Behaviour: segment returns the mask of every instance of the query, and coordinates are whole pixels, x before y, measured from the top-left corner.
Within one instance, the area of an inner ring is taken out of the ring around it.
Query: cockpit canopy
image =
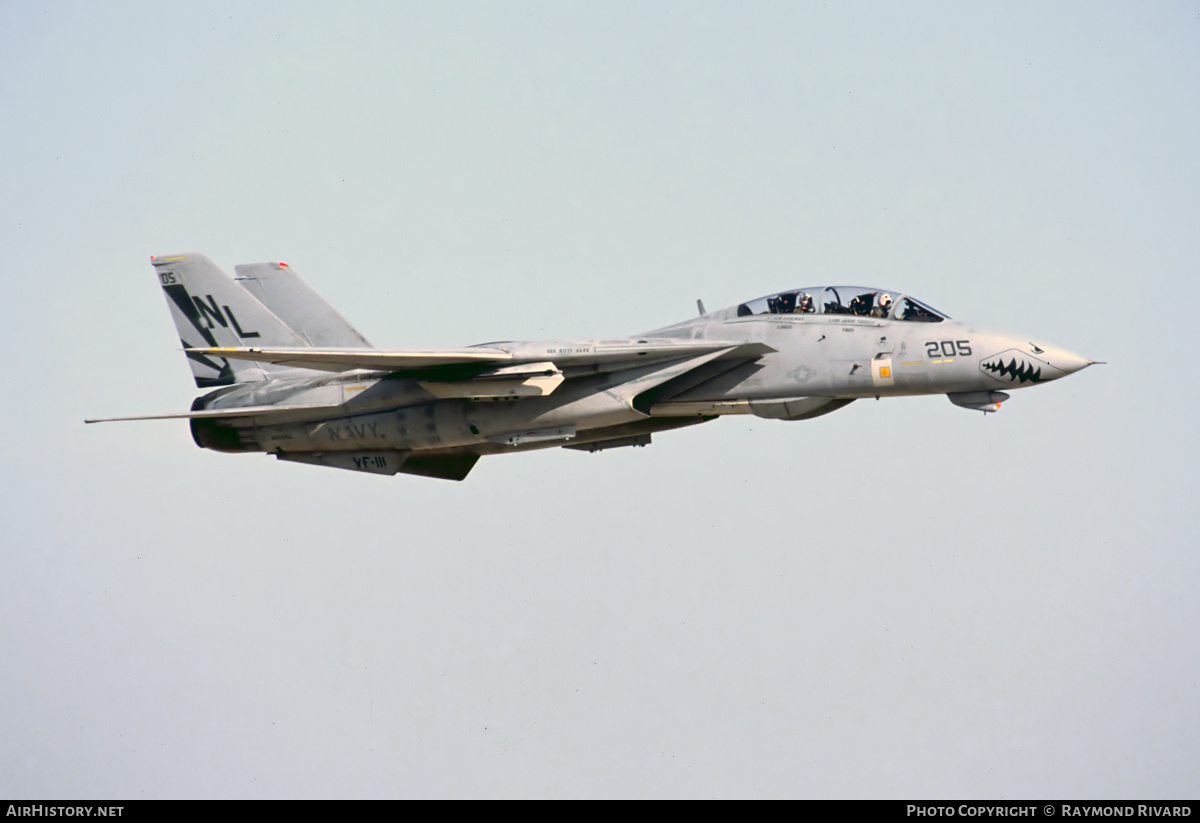
[[[832,286],[796,289],[778,293],[740,304],[737,308],[737,316],[768,314],[829,314],[865,316],[913,322],[940,322],[949,317],[910,297],[884,289],[852,286]]]

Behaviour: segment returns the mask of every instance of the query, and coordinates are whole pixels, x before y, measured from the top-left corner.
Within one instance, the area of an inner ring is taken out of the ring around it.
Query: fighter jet
[[[831,413],[861,398],[945,394],[954,405],[987,413],[997,411],[1011,390],[1051,382],[1095,362],[1057,347],[955,321],[914,297],[895,290],[850,286],[822,286],[788,290],[709,313],[698,300],[699,316],[630,338],[492,342],[452,350],[400,351],[376,349],[283,261],[236,266],[233,279],[206,256],[188,253],[151,258],[198,388],[209,390],[185,413],[86,421],[188,418],[196,445],[221,452],[263,452],[285,461],[389,475],[401,473],[454,480],[464,480],[481,456],[557,447],[590,452],[650,444],[653,434],[739,413],[792,422]]]

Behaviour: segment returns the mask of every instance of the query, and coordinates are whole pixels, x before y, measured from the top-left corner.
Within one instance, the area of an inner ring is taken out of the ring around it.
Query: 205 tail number
[[[944,341],[926,341],[927,357],[932,358],[942,357],[946,358],[958,356],[966,357],[972,354],[969,340],[961,340],[953,341],[948,340]]]

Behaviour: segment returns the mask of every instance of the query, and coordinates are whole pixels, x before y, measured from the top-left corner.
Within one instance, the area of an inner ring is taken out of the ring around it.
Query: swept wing
[[[392,372],[408,372],[454,366],[485,366],[502,363],[550,362],[559,368],[594,366],[604,370],[615,370],[651,362],[689,357],[721,350],[736,350],[738,354],[762,354],[773,350],[763,345],[731,341],[628,338],[600,341],[554,341],[539,343],[506,343],[439,351],[393,351],[370,349],[329,349],[298,347],[227,347],[187,348],[189,354],[337,372],[361,369]]]

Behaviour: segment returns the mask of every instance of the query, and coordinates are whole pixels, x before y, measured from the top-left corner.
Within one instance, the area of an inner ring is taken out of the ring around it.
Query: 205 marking
[[[944,357],[952,357],[957,356],[966,357],[971,355],[972,351],[969,340],[950,341],[926,341],[927,353],[927,357],[931,358]]]

